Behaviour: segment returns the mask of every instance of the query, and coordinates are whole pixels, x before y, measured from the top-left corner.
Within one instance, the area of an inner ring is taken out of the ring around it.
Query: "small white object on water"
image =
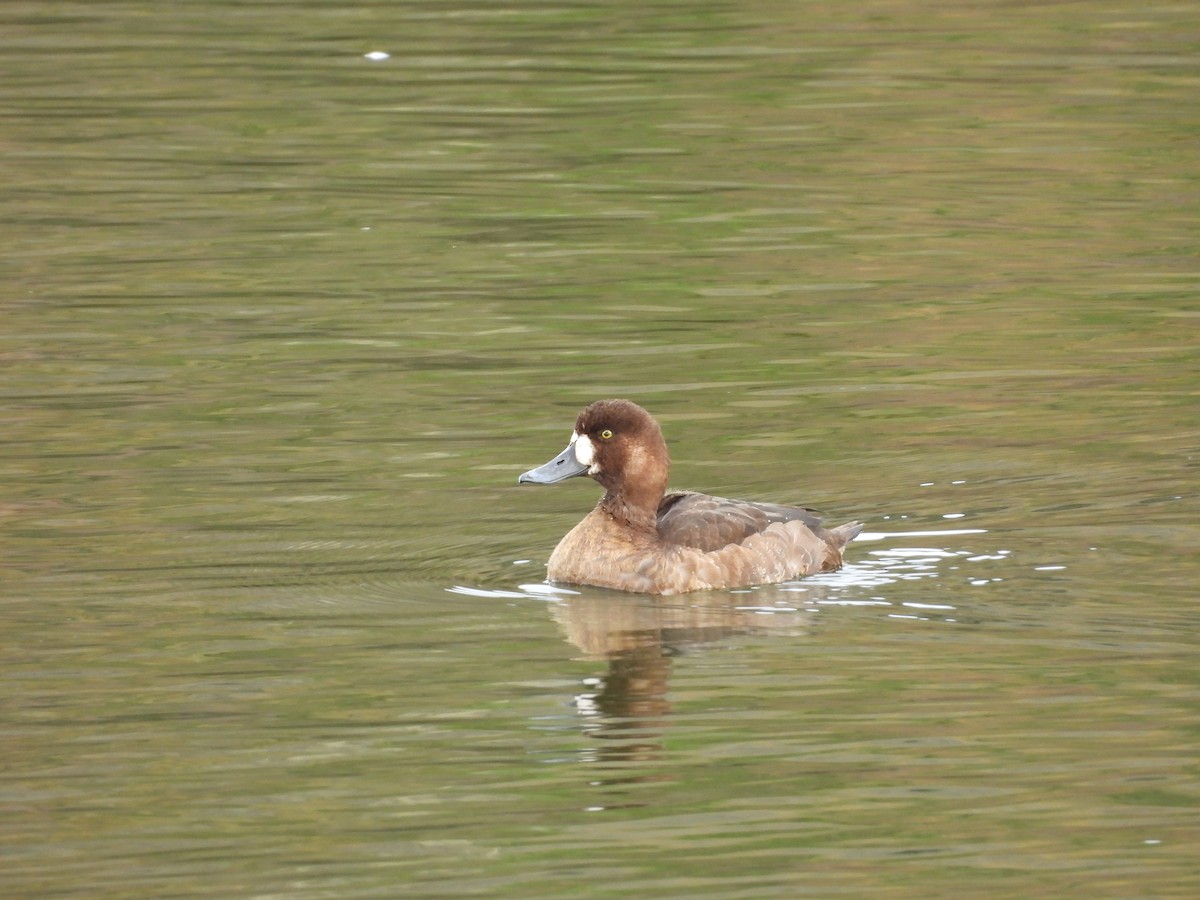
[[[366,59],[373,61],[382,61],[390,58],[390,54],[383,51],[372,51],[365,54],[364,55]]]

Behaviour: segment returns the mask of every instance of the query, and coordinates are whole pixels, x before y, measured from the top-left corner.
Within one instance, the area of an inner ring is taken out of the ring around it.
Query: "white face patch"
[[[573,433],[571,442],[574,446],[574,452],[577,460],[582,464],[589,467],[590,472],[594,467],[595,449],[590,439],[585,435],[580,435]]]

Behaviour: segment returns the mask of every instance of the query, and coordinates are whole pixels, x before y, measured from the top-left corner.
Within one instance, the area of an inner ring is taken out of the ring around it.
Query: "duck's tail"
[[[843,548],[860,534],[864,527],[864,523],[858,522],[851,522],[826,530],[826,552],[821,571],[833,571],[841,567],[843,560]]]
[[[832,529],[827,530],[830,537],[840,548],[860,535],[864,527],[864,523],[858,522],[850,522]]]

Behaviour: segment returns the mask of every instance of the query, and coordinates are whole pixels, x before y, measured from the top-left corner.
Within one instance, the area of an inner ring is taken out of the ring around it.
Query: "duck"
[[[560,540],[547,562],[548,581],[656,595],[667,595],[777,583],[808,574],[837,570],[842,565],[844,547],[862,531],[859,521],[825,529],[814,511],[805,507],[735,500],[692,491],[667,491],[670,460],[662,429],[648,411],[628,399],[594,401],[579,413],[567,447],[551,460],[518,476],[518,484],[551,485],[585,474],[600,484],[605,492],[595,508]]]

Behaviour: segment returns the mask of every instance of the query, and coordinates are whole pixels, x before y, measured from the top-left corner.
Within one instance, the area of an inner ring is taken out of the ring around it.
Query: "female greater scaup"
[[[855,522],[824,530],[818,517],[805,508],[733,500],[692,492],[665,493],[670,461],[660,427],[647,411],[629,400],[605,400],[592,403],[579,414],[568,446],[554,459],[519,476],[518,483],[551,484],[587,473],[607,491],[597,506],[560,541],[549,559],[547,573],[551,581],[593,585],[627,591],[666,595],[692,591],[774,583],[810,573],[837,569],[842,563],[842,548],[861,532],[862,525]]]

